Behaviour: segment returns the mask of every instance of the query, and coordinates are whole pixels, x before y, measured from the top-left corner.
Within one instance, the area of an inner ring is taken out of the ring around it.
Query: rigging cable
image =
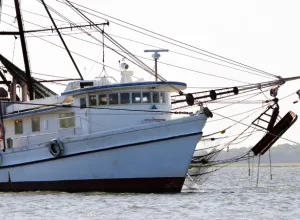
[[[53,82],[44,82],[46,83],[50,83],[62,86],[66,86],[67,85],[63,83]],[[40,80],[44,80],[44,79],[33,77],[33,79]]]
[[[199,142],[212,141],[218,140],[221,139],[225,139],[238,136],[241,134],[239,133],[240,134],[235,134],[231,135],[223,136],[208,138],[205,137],[209,136],[211,135],[202,136],[202,137]],[[253,133],[251,132],[245,132],[247,133],[243,133],[246,134]],[[256,131],[255,131],[256,133],[259,129]]]
[[[155,75],[155,74],[152,69],[136,57],[129,51],[112,38],[111,36],[104,32],[103,31],[102,29],[94,25],[92,27],[99,31],[99,33],[103,33],[108,40],[116,46],[127,53],[130,57],[130,60],[127,56],[126,59],[130,61],[145,71],[151,74],[151,75]],[[80,16],[89,23],[94,24],[94,22],[92,21],[79,10],[66,0],[66,2],[68,2],[73,10]],[[183,94],[183,92],[181,90],[174,86],[168,83],[169,82],[160,75],[158,75],[158,78],[163,81],[167,83],[168,85],[169,86],[176,90],[179,94]],[[64,16],[48,5],[47,5],[53,12],[65,19],[71,21]],[[101,43],[102,42],[90,34],[88,32],[87,35],[91,37],[97,41]],[[107,47],[116,53],[122,56],[121,54],[112,48],[111,47]],[[84,32],[85,32],[85,30],[81,30]],[[39,1],[41,0],[36,0]]]
[[[261,75],[257,73],[251,72],[233,67],[219,63],[211,61],[197,57],[189,55],[171,50],[169,50],[169,52],[183,56],[191,58],[216,65],[228,68],[239,71],[254,75],[270,79],[273,79],[273,77],[262,75]],[[147,46],[155,47],[156,48],[160,49],[160,47],[144,43],[130,39],[126,38],[116,35],[109,33],[109,35],[110,35],[117,38],[124,39],[129,41]],[[64,35],[70,35],[83,34],[85,33],[79,32],[76,33],[72,32],[67,32],[69,33],[64,33]],[[50,34],[52,35],[42,35],[41,37],[49,37],[57,36],[54,34]],[[96,31],[89,31],[89,33],[98,32]],[[161,63],[161,61],[158,61],[158,63]]]
[[[34,72],[30,72],[33,74],[47,76],[54,77],[62,79],[68,79],[68,77],[64,77],[55,75],[47,74]]]
[[[261,107],[256,107],[258,108],[251,109],[240,113],[228,116],[229,117],[235,117],[249,112],[259,109],[261,109]],[[216,119],[208,121],[207,123],[214,122],[222,120],[224,120],[224,118],[218,118],[220,119]]]
[[[46,41],[46,42],[53,44],[52,42],[48,42],[47,40],[41,39],[42,40]],[[54,44],[56,46],[60,47],[60,46]],[[10,24],[9,25],[14,26]],[[82,56],[82,55],[79,55],[79,56]],[[63,48],[61,47],[61,48]],[[85,57],[85,58],[87,58]],[[6,23],[6,22],[5,22]],[[33,34],[32,35],[33,35]],[[78,54],[77,54],[78,55]],[[89,58],[88,59],[89,59]],[[91,59],[90,59],[91,60]],[[97,61],[96,62],[97,62]],[[118,70],[117,71],[118,71]],[[216,110],[216,109],[215,110]]]
[[[175,51],[171,50],[169,50],[169,52],[183,56],[191,58],[198,60],[200,60],[209,63],[221,66],[232,69],[240,71],[251,74],[266,78],[271,79],[273,79],[273,77],[262,75],[244,70],[229,66],[219,63],[211,61],[197,57],[189,55]],[[151,45],[141,42],[127,38],[126,38],[116,35],[109,33],[112,36],[129,41],[139,44],[141,44],[147,46],[154,47],[158,49],[162,49],[160,47]]]
[[[232,119],[217,113],[213,113],[220,116],[224,118],[226,118],[232,121],[236,121],[234,122],[241,124],[245,126],[248,126],[253,127],[250,125],[248,125],[242,122]],[[282,137],[277,136],[279,135],[275,135],[271,133],[268,133],[274,136],[278,137],[284,140],[286,140],[295,144],[300,145],[300,143],[289,139]]]
[[[260,106],[258,110],[257,107],[254,112],[246,116],[240,120],[240,122],[248,118],[258,112],[261,108]],[[225,131],[233,127],[239,123],[236,122],[232,124],[226,128],[221,131]],[[217,132],[215,132],[207,135],[201,136],[203,137],[207,137],[220,133],[220,131]],[[253,111],[252,109],[251,111]],[[247,112],[249,112],[248,110]]]
[[[100,64],[100,63],[91,59],[79,54],[75,52],[71,51],[73,53],[80,56],[90,60],[96,62]],[[40,39],[54,45],[63,49],[64,49],[64,48],[55,44],[44,39],[37,37]],[[117,71],[119,71],[111,67],[108,67]],[[9,24],[10,23],[4,22],[12,26],[14,25]],[[32,35],[34,34],[29,33]]]
[[[257,73],[251,72],[244,70],[236,68],[219,63],[211,61],[197,57],[189,55],[174,51],[170,50],[169,51],[169,52],[183,56],[199,60],[209,63],[228,68],[235,70],[240,71],[258,76],[270,79],[273,79],[273,77],[262,75],[261,75]],[[144,43],[130,39],[126,38],[116,35],[109,33],[109,35],[110,35],[117,38],[123,39],[136,43],[157,48],[161,48],[159,47]],[[66,33],[67,32],[65,32],[61,34],[69,36],[71,35],[82,34],[86,34],[82,32],[73,32],[71,31]],[[40,37],[55,37],[58,35],[54,34],[50,34],[46,35],[40,35]],[[88,31],[88,33],[99,32],[97,31]],[[158,61],[159,63],[161,62],[159,61]]]
[[[246,126],[248,126],[245,130],[244,132],[251,127],[251,125],[247,125],[241,122],[242,121],[237,121],[232,119],[231,120],[236,122],[237,123],[242,124]],[[271,162],[271,158],[270,153],[269,151],[270,163],[270,172],[271,178],[272,180]],[[293,141],[286,138],[280,137],[278,137],[286,140],[287,140],[294,143],[299,144],[299,143]],[[291,96],[289,95],[284,97],[282,98],[285,98]],[[253,133],[255,128],[254,126]],[[261,130],[256,130],[259,131],[263,131]],[[248,155],[250,152],[249,150]],[[241,135],[243,133],[242,131]],[[278,136],[277,134],[276,138]],[[248,138],[247,136],[246,140]],[[224,146],[223,150],[225,148]],[[226,116],[221,116],[224,117]],[[226,118],[228,118],[227,116]],[[273,135],[272,133],[271,135]]]
[[[211,58],[218,59],[215,57],[217,57],[223,62],[227,62],[233,65],[238,65],[244,67],[242,68],[247,68],[252,70],[253,71],[259,72],[269,76],[271,76],[275,78],[277,78],[279,77],[275,75],[258,69],[241,63],[227,58],[216,54],[185,43],[171,38],[165,36],[146,29],[121,20],[105,14],[89,8],[74,2],[68,0],[67,2],[70,4],[71,3],[78,6],[89,10],[106,16],[114,19],[124,23],[151,33],[165,38],[170,40],[181,44],[198,50],[209,54],[212,55]],[[91,15],[107,20],[103,18],[82,9],[80,10]],[[59,2],[63,4],[65,4],[67,3],[57,0]],[[201,55],[209,56],[210,55],[204,54]],[[119,25],[121,24],[114,22],[113,22]],[[132,30],[137,31],[137,30],[132,29]],[[183,48],[187,49],[188,48],[182,47]],[[148,34],[142,33],[146,35]],[[179,45],[173,44],[177,46]],[[192,50],[190,51],[194,51],[195,52],[196,51]],[[129,27],[124,26],[127,28]]]
[[[136,65],[145,71],[151,74],[152,75],[154,75],[153,70],[150,68],[136,57],[121,45],[113,39],[108,35],[103,32],[102,29],[94,25],[94,28],[98,30],[101,33],[105,34],[106,38],[110,40],[111,44],[112,43],[119,48],[125,50],[132,59],[126,58]],[[161,80],[165,82],[171,87],[175,89],[175,90],[179,92],[179,94],[183,94],[181,90],[174,86],[169,84],[166,79],[165,79],[160,75],[158,75],[160,80]],[[90,23],[95,24],[83,14],[75,8],[75,9],[72,8],[74,11]],[[69,20],[54,9],[52,8],[48,5],[48,6],[52,11],[60,16],[65,19],[71,22],[70,20]],[[85,30],[81,28],[79,28],[89,36],[101,43],[102,42],[90,34],[85,32]],[[122,56],[121,54],[112,48],[108,46],[107,47],[116,53]],[[41,0],[37,0],[39,1]]]
[[[240,93],[239,94],[239,98],[246,97],[250,96],[254,94],[253,92],[254,92],[258,89],[253,89],[248,91],[244,91]],[[198,104],[196,104],[192,106],[186,105],[182,107],[178,107],[174,108],[173,106],[172,110],[181,109],[186,109],[195,107]],[[222,100],[226,101],[234,99],[236,99],[236,97],[234,96],[229,96],[222,98]],[[213,103],[211,104],[215,104],[214,101],[216,100],[209,100],[201,103],[208,105],[207,104]],[[238,103],[230,103],[233,104],[240,104]],[[227,86],[226,88],[228,88]],[[246,98],[245,100],[247,100]],[[241,95],[242,94],[244,95]]]
[[[68,47],[63,38],[63,37],[58,29],[58,28],[47,6],[46,5],[44,0],[40,0],[40,1],[44,7],[51,21],[54,26],[59,37],[61,41],[64,46],[65,49],[69,56],[69,57],[71,60],[78,74],[82,81],[83,80],[84,80],[83,76],[82,76],[81,72],[78,67],[76,62],[73,57]]]
[[[13,63],[15,52],[15,47],[17,38],[18,37],[14,36],[14,45],[13,49],[12,62]]]
[[[24,12],[38,16],[43,17],[49,19],[49,17],[41,14],[26,10],[22,9],[22,12]],[[12,6],[5,4],[4,4],[2,5],[6,7],[13,8],[13,9],[16,7]],[[54,19],[57,21],[59,21],[64,23],[68,23],[68,22],[61,20],[60,20],[56,18]]]
[[[104,77],[108,75],[107,74],[105,68],[105,64],[104,66],[105,62],[105,48],[104,39],[105,41],[104,32],[105,30],[103,26],[102,41],[102,48],[103,52],[102,59],[103,67],[101,72],[99,76],[100,78],[103,72],[105,74],[103,75]]]
[[[39,37],[31,33],[29,33],[29,34],[34,36],[41,40],[53,45],[62,49],[64,49],[64,47],[62,47],[54,43]],[[103,65],[103,64],[99,62],[85,56],[73,51],[69,51],[71,52],[75,54],[76,54],[76,55],[91,61],[94,62],[99,63],[97,64]],[[105,65],[106,67],[116,71],[118,72],[120,71],[116,69],[107,65]],[[9,23],[2,20],[2,22],[3,22],[11,26],[16,28],[16,27],[10,24]]]
[[[264,92],[262,91],[260,92],[259,92],[247,98],[236,102],[237,103],[232,103],[221,107],[217,108],[211,110],[212,112],[218,110],[231,106],[235,104],[240,103],[247,100],[259,95]],[[265,91],[269,90],[270,89],[266,89]]]
[[[200,71],[191,69],[189,68],[179,66],[172,64],[159,61],[157,61],[161,64],[184,70],[210,76],[227,80],[251,85],[247,82],[226,77],[222,76],[218,76],[210,73]],[[74,38],[75,39],[89,43],[91,43],[97,45],[101,45],[90,41],[75,37],[65,33],[62,33],[62,36],[63,35]],[[26,22],[31,24],[36,25],[40,27],[46,28],[46,27],[41,26],[29,21],[23,20]],[[136,55],[132,54],[133,55],[140,58],[148,60],[152,60],[151,59]],[[107,48],[111,49],[116,52],[117,50],[105,45]],[[127,53],[121,50],[120,52],[124,53],[128,55],[130,53]],[[32,35],[34,36],[32,37],[44,37],[42,36]],[[104,49],[104,40],[102,40],[102,43]],[[102,65],[104,69],[105,71],[105,65]],[[98,40],[97,40],[97,41],[101,42]],[[12,15],[7,15],[10,16]],[[120,53],[119,55],[121,55]],[[102,71],[103,73],[103,70]]]
[[[31,13],[39,16],[46,17],[46,16],[40,15],[41,14],[33,13],[34,12],[26,11],[26,10],[24,10],[25,12]],[[4,5],[8,7],[13,7],[8,5]],[[64,2],[60,2],[64,4],[66,4]],[[65,21],[59,20],[59,21],[65,22]],[[90,10],[94,11],[91,8]],[[81,5],[80,6],[84,7],[84,6]],[[74,3],[75,5],[76,3]],[[79,5],[78,3],[77,5]],[[56,20],[58,20],[57,18]],[[106,21],[107,19],[105,19]],[[174,39],[172,39],[173,41]],[[273,76],[275,76],[274,74]],[[86,7],[85,7],[86,8]],[[99,12],[98,13],[99,13]],[[103,18],[102,18],[103,19]],[[118,19],[117,20],[118,20]],[[121,20],[120,20],[121,21]],[[123,21],[122,22],[123,22]],[[126,22],[125,22],[126,23]],[[148,31],[148,30],[147,31]],[[175,41],[176,41],[176,40]],[[182,43],[182,42],[181,42]],[[218,65],[218,64],[217,64]]]
[[[271,148],[267,151],[269,151],[269,159],[270,173],[270,178],[272,181],[272,168],[271,155]]]
[[[237,80],[234,79],[221,76],[218,76],[214,74],[200,71],[191,69],[189,68],[183,67],[168,63],[159,61],[157,62],[164,65],[166,65],[179,69],[186,70],[188,71],[197,73],[214,77],[219,78],[220,78],[231,81],[242,83],[249,84],[248,82]],[[90,43],[97,45],[101,45],[100,44],[94,43],[83,39],[77,38],[73,36],[66,35],[66,36],[71,37],[75,39],[77,39],[85,42]],[[152,60],[150,59],[142,56],[136,55],[134,53],[134,56],[147,60]],[[123,51],[119,51],[115,49],[114,50],[119,52],[126,53]]]
[[[240,136],[240,134],[234,134],[236,135],[232,135],[224,137],[219,137],[215,138],[205,139],[204,140],[202,139],[199,141],[200,143],[203,142],[211,141],[211,139],[217,140],[220,139],[226,139],[232,137]],[[196,151],[201,151],[211,149],[217,148],[217,147],[228,144],[229,142],[228,143],[220,144],[215,145],[210,147],[204,148],[200,148],[194,150]],[[248,135],[246,135],[241,137],[239,137],[235,140],[239,140],[241,139],[249,137],[247,136],[251,136],[254,134],[252,133],[256,133],[261,130],[257,130],[255,131],[247,132],[243,133]],[[235,142],[234,144],[236,144]]]

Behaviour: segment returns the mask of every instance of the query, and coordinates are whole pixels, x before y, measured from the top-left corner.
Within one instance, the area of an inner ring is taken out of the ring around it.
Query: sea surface
[[[204,219],[220,219],[224,220],[247,219],[300,219],[300,167],[272,167],[272,180],[270,180],[270,169],[267,167],[260,168],[260,173],[258,187],[256,187],[257,175],[257,169],[254,169],[252,177],[248,176],[248,167],[227,167],[215,173],[203,184],[198,187],[194,186],[191,190],[184,186],[183,193],[173,194],[148,194],[108,193],[71,193],[35,192],[13,193],[0,193],[0,220],[6,220],[43,219],[60,220],[69,219],[73,220],[78,219],[87,219],[91,220],[102,219]]]

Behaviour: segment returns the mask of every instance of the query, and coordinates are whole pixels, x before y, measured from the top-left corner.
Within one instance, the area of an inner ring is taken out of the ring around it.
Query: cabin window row
[[[63,113],[59,114],[59,127],[62,128],[68,128],[75,127],[75,121],[74,112],[70,112],[72,113]],[[31,126],[32,132],[40,132],[41,130],[40,131],[41,124],[40,117],[32,117],[31,120]],[[15,134],[23,134],[23,121],[22,119],[18,119],[14,121]]]
[[[32,132],[40,132],[40,117],[35,117],[31,118],[31,124]],[[21,119],[16,120],[14,122],[15,134],[23,134],[23,120]]]
[[[151,103],[166,103],[166,93],[164,92],[124,92],[122,93],[117,93],[101,94],[97,95],[95,94],[89,95],[89,106],[104,105],[109,105],[126,104],[130,104]],[[85,98],[81,98],[80,102],[80,106],[82,107],[86,107]]]

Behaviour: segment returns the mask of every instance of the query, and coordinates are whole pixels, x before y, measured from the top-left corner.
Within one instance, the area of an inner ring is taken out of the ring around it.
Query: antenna
[[[152,50],[144,50],[144,52],[153,52],[152,57],[154,58],[155,64],[155,81],[159,81],[156,79],[158,79],[157,70],[157,60],[160,58],[161,54],[160,56],[159,52],[169,52],[169,50],[165,49],[159,49],[155,50],[156,49]]]

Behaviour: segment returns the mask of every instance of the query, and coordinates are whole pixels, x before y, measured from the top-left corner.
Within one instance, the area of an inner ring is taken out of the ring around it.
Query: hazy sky
[[[169,0],[160,1],[156,0],[148,1],[129,0],[125,1],[117,0],[86,0],[84,1],[73,1],[101,12],[200,48],[246,64],[270,73],[286,77],[300,75],[299,56],[300,46],[299,15],[300,2],[296,0],[292,1],[264,0],[224,0],[191,0],[187,1]],[[162,54],[160,61],[193,70],[195,72],[159,64],[159,73],[169,80],[185,81],[190,87],[208,87],[241,85],[239,83],[203,75],[195,70],[250,83],[268,81],[269,79],[207,63],[197,59],[179,55],[173,52],[178,52],[198,58],[225,64],[221,62],[207,57],[128,30],[115,23],[104,29],[133,53],[144,57],[151,58],[151,54],[144,54],[143,49],[152,49],[153,47],[135,43],[121,38],[127,38],[147,44],[171,50],[171,52]],[[65,51],[41,40],[28,35],[27,42],[29,50],[32,71],[74,78],[77,74]],[[64,36],[71,50],[102,62],[102,47]],[[102,66],[81,57],[74,55],[80,69],[86,79],[92,79],[100,74],[102,70]],[[0,53],[9,59],[13,58],[14,36],[0,36]],[[290,109],[300,115],[300,104],[292,104],[297,99],[296,94],[279,103],[282,117]],[[261,104],[253,105],[235,105],[216,112],[228,116],[261,106]],[[53,0],[45,1],[76,23],[84,21],[65,7]],[[46,14],[42,6],[35,0],[22,1],[22,9],[45,15]],[[228,120],[208,123],[204,130],[206,134],[223,129],[234,122]],[[7,15],[15,16],[14,10],[6,5],[12,6],[12,1],[4,0],[2,20],[16,26],[13,18]],[[49,19],[23,12],[23,19],[45,27],[51,26]],[[300,87],[300,80],[284,85],[279,91],[279,98],[297,91]],[[118,70],[118,61],[122,58],[105,49],[105,63]],[[298,122],[283,136],[300,143],[300,122]],[[14,63],[23,68],[19,38],[15,48]],[[146,81],[154,79],[129,63],[136,76],[143,77]],[[246,127],[242,125],[230,130],[226,134],[237,134]],[[119,80],[121,74],[106,67],[106,72]],[[256,142],[259,136],[257,135],[240,145],[248,146]],[[63,86],[48,84],[49,87],[59,93],[63,91]],[[0,30],[15,30],[3,21],[0,25]],[[43,39],[62,45],[57,37],[44,37]],[[39,27],[29,23],[25,23],[25,29],[35,29]],[[213,109],[223,106],[219,104],[209,104],[209,108]],[[90,17],[96,22],[103,22],[102,18]],[[92,39],[82,35],[72,35],[92,41]],[[254,97],[254,100],[265,100],[264,96]],[[147,64],[153,67],[153,61],[144,60]],[[247,115],[243,115],[232,119],[239,120]],[[45,79],[50,77],[35,75],[33,76]],[[252,117],[244,122],[251,124]],[[286,143],[285,139],[279,142]],[[95,37],[101,38],[99,34]]]

